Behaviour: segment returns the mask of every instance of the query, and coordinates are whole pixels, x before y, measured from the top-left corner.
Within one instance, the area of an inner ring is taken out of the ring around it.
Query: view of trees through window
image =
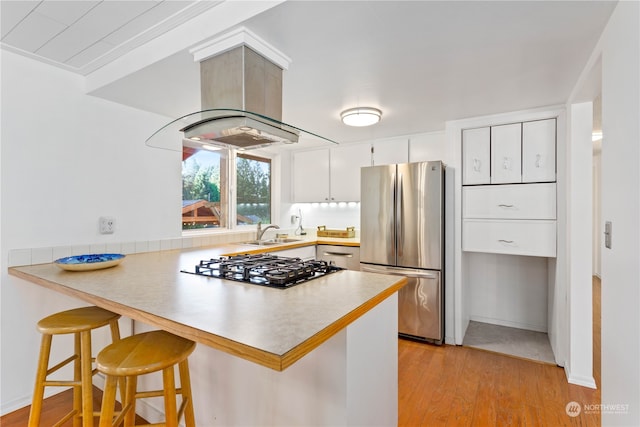
[[[228,151],[224,150],[215,151],[197,150],[184,147],[183,152],[182,177],[182,229],[218,228],[227,226],[228,199],[226,186],[228,181],[226,175]],[[236,163],[230,172],[236,174],[236,199],[233,207],[236,211],[237,225],[264,223],[270,223],[271,205],[271,160],[243,154],[238,154]]]
[[[243,154],[238,154],[236,165],[237,189],[237,222],[239,225],[244,224],[256,224],[259,222],[266,224],[270,223],[271,205],[271,160]]]

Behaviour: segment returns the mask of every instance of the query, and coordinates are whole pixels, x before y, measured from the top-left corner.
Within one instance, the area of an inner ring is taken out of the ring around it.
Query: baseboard
[[[0,416],[3,416],[25,407],[31,405],[31,396],[25,396],[8,402],[2,402],[2,405],[0,407]],[[52,393],[52,395],[56,393]]]
[[[565,365],[565,373],[567,377],[567,381],[572,384],[589,388],[593,389],[597,389],[597,387],[593,376],[579,377],[581,376],[575,376],[570,373],[569,368]]]

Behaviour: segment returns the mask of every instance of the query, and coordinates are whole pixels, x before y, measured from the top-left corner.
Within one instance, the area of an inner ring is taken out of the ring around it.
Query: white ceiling
[[[96,88],[92,94],[120,103],[175,118],[199,109],[199,69],[187,49],[241,24],[292,59],[291,66],[284,72],[283,121],[341,142],[347,142],[441,130],[449,120],[565,103],[616,4],[611,1],[311,1],[270,2],[270,9],[256,15],[256,2],[180,1],[11,1],[1,0],[2,47],[92,78],[108,71],[121,58],[174,33],[169,31],[191,28],[190,40],[202,33],[201,40],[156,58]],[[340,110],[357,106],[372,106],[383,110],[383,121],[368,128],[349,128],[339,123]],[[248,19],[236,18],[225,28],[222,11],[233,6],[236,15],[246,9]],[[220,10],[221,19],[204,26],[197,20],[214,15]]]

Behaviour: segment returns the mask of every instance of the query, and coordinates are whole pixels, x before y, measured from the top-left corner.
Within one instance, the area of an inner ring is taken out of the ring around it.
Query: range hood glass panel
[[[199,137],[199,142],[221,147],[239,148],[244,150],[255,149],[273,145],[297,142],[299,137],[321,141],[326,143],[337,144],[337,142],[313,133],[266,116],[242,110],[232,109],[208,109],[185,115],[169,123],[158,130],[144,142],[147,146],[181,152],[184,139]]]
[[[188,126],[180,130],[184,134],[185,138],[191,139],[195,137],[200,141],[209,140],[216,141],[241,148],[247,148],[259,145],[274,143],[294,143],[298,141],[298,132],[286,129],[248,117],[235,115],[211,119],[207,119]]]

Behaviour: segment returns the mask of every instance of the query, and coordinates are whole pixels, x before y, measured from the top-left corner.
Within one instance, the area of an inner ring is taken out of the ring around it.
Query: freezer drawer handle
[[[497,206],[505,208],[510,208],[514,207],[514,205],[508,204],[500,204]]]
[[[502,243],[512,244],[515,242],[511,240],[506,240],[500,239],[498,241]]]
[[[339,256],[351,258],[353,257],[353,254],[344,253],[334,252],[324,252],[324,255],[327,256]]]

